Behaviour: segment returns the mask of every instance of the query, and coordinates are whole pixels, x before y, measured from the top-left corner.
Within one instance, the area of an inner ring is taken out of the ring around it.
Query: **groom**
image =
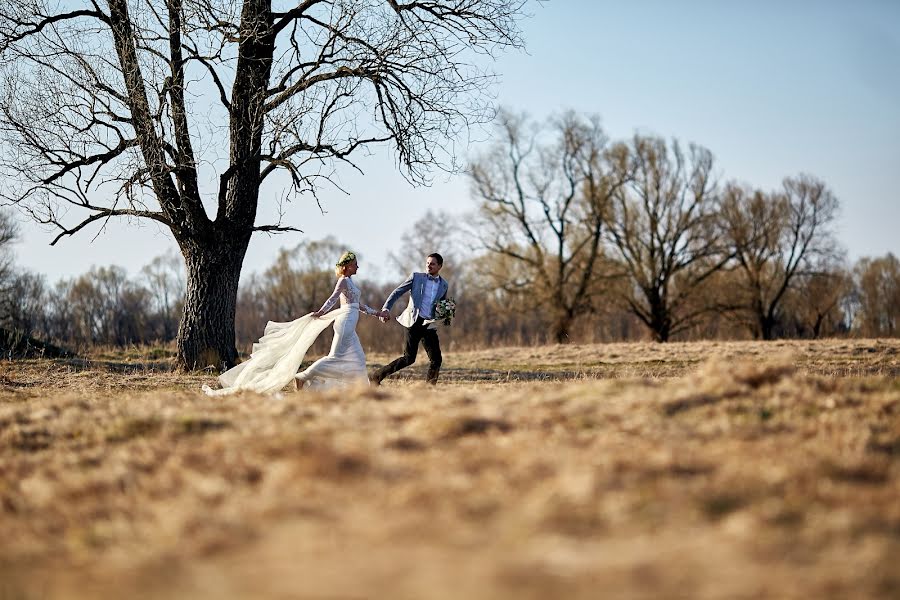
[[[371,380],[376,385],[380,385],[383,379],[415,362],[419,343],[423,344],[430,362],[426,381],[432,385],[436,384],[442,360],[439,340],[435,323],[426,321],[434,318],[435,304],[446,297],[448,289],[448,282],[438,275],[444,263],[441,254],[433,253],[426,258],[426,273],[414,272],[390,294],[383,306],[383,311],[389,311],[395,302],[406,292],[410,292],[410,300],[408,306],[396,320],[406,328],[404,352],[402,356],[375,372]]]

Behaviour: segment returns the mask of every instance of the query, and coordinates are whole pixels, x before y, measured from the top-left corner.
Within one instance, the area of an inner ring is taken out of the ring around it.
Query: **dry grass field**
[[[0,361],[0,600],[75,598],[523,599],[550,598],[898,598],[900,590],[900,340],[592,345],[446,353],[443,382],[435,389],[423,385],[421,368],[378,388],[209,399],[198,390],[213,375],[179,375],[137,351],[77,360]],[[373,355],[370,364],[382,364],[393,357]]]

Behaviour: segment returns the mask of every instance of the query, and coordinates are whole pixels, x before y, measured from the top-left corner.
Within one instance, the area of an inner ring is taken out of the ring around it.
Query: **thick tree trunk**
[[[669,341],[670,333],[669,328],[667,324],[662,323],[656,325],[653,330],[654,337],[654,341],[661,343],[665,343]]]
[[[813,325],[812,330],[812,334],[814,339],[818,339],[820,338],[823,325],[826,314],[821,313],[816,315],[816,319]]]
[[[197,240],[187,240],[181,245],[186,265],[187,285],[184,307],[177,337],[178,363],[180,368],[190,370],[210,367],[226,369],[236,365],[237,353],[235,345],[235,318],[238,287],[242,263],[249,241],[249,235],[244,241],[216,240],[202,244]]]
[[[572,314],[562,313],[554,321],[553,327],[554,337],[557,344],[568,344],[570,340],[569,332],[574,318]]]
[[[663,343],[668,342],[671,333],[672,323],[668,310],[661,302],[654,304],[651,308],[651,328],[656,342]]]
[[[776,323],[776,319],[770,315],[764,314],[759,316],[759,322],[760,336],[762,340],[769,341],[773,340]]]
[[[230,164],[227,177],[224,173],[220,183],[220,200],[215,221],[209,228],[199,227],[178,239],[186,263],[187,285],[184,309],[177,338],[178,361],[181,368],[190,370],[212,366],[217,369],[226,369],[236,365],[237,358],[235,343],[235,314],[240,271],[256,218],[260,180],[260,152],[265,110],[264,105],[274,50],[275,33],[272,27],[271,0],[247,0],[242,3],[240,44],[233,87],[230,124],[231,139]]]

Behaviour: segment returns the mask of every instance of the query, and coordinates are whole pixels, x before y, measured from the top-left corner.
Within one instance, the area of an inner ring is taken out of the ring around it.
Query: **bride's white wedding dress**
[[[322,387],[335,384],[368,382],[365,366],[365,355],[355,328],[361,311],[374,316],[378,311],[359,302],[361,292],[350,277],[341,276],[338,280],[333,293],[325,302],[319,312],[328,311],[340,299],[340,308],[316,319],[311,313],[289,323],[268,322],[262,338],[254,345],[249,359],[220,375],[218,379],[223,388],[215,390],[203,385],[203,391],[212,396],[222,396],[244,391],[263,393],[276,393],[295,378],[310,387]],[[334,336],[329,354],[315,362],[300,374],[296,373],[306,353],[321,332],[333,323]]]

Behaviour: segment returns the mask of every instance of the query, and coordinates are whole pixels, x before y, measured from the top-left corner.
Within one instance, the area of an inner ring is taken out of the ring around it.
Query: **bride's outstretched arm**
[[[377,316],[383,319],[387,318],[391,315],[388,311],[375,309],[365,304],[360,303],[359,311],[368,315]]]
[[[337,282],[333,292],[329,298],[327,299],[319,310],[313,313],[313,316],[317,318],[328,312],[338,300],[341,293],[346,288],[346,278],[340,277]]]

